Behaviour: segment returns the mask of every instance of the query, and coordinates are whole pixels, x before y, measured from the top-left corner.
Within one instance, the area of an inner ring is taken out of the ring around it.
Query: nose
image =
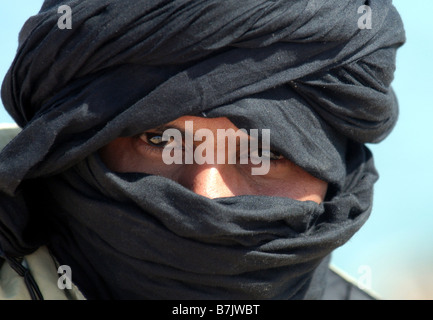
[[[187,188],[198,194],[212,199],[216,198],[233,196],[245,194],[248,194],[248,186],[242,178],[240,174],[233,165],[225,164],[220,165],[200,164],[202,165],[195,164],[190,165],[185,165],[179,178],[178,182]]]

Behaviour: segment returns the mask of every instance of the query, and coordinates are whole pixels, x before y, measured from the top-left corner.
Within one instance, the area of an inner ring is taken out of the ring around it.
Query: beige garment
[[[50,254],[47,248],[43,246],[33,253],[24,257],[23,264],[29,269],[45,300],[85,300],[84,296],[72,282],[69,290],[65,284],[63,272],[57,273],[58,268],[54,259]],[[0,266],[0,300],[29,300],[31,298],[23,278],[4,261]],[[73,272],[70,277],[73,278]]]
[[[58,267],[54,259],[50,254],[46,247],[42,247],[33,253],[24,257],[23,265],[29,269],[39,288],[45,300],[81,300],[85,299],[83,295],[76,286],[72,284],[71,289],[64,286],[63,277],[60,281],[60,285],[58,285],[59,279],[64,273],[57,273]],[[10,267],[8,263],[0,258],[0,300],[26,300],[31,299],[23,277]],[[20,128],[13,124],[0,124],[0,150],[16,135],[20,132]],[[70,275],[73,279],[73,274]]]
[[[22,130],[15,124],[6,124],[0,123],[0,150]]]

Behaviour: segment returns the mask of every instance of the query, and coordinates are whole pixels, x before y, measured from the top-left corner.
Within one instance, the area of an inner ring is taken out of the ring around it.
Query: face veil
[[[2,98],[6,108],[23,130],[0,154],[0,246],[4,256],[18,258],[47,244],[60,263],[70,265],[78,285],[89,298],[174,298],[299,299],[311,297],[315,273],[334,249],[343,244],[363,225],[371,211],[374,182],[378,179],[372,156],[365,143],[381,141],[390,133],[397,119],[398,110],[396,98],[390,85],[393,78],[396,50],[404,43],[404,30],[398,14],[390,1],[370,1],[373,29],[359,30],[357,9],[364,1],[244,1],[241,6],[235,1],[94,1],[62,1],[72,9],[73,24],[71,31],[57,28],[57,1],[46,1],[38,14],[28,19],[20,34],[19,50],[2,84]],[[136,173],[122,174],[109,171],[98,157],[97,150],[118,137],[135,135],[184,115],[229,118],[236,126],[248,129],[270,129],[272,147],[311,174],[329,183],[329,190],[325,201],[319,204],[278,197],[248,196],[214,199],[204,198],[163,177]]]

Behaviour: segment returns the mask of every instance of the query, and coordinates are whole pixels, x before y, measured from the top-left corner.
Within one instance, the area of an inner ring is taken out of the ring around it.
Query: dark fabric
[[[213,200],[200,196],[170,180],[158,176],[139,174],[115,174],[108,171],[97,157],[93,156],[48,181],[46,190],[54,196],[52,213],[57,217],[59,233],[52,240],[51,248],[62,263],[70,265],[77,279],[90,278],[79,284],[90,297],[117,298],[193,299],[206,298],[248,299],[271,298],[283,299],[304,297],[313,271],[331,251],[344,242],[364,223],[370,209],[371,191],[368,187],[377,179],[370,154],[360,145],[355,158],[348,160],[355,169],[349,174],[345,183],[345,193],[321,205],[311,202],[301,202],[287,198],[256,196],[240,196]],[[91,258],[88,265],[83,265],[83,261],[70,252],[78,252],[79,256]],[[93,274],[99,274],[104,280],[104,287],[95,282]],[[340,207],[351,204],[350,212],[340,213]],[[363,153],[365,158],[361,161],[358,157]]]
[[[358,29],[358,9],[365,1],[241,1],[128,1],[93,0],[89,1],[46,1],[39,14],[29,19],[22,29],[17,55],[2,85],[2,97],[5,107],[24,130],[0,153],[0,246],[10,256],[25,255],[47,241],[61,263],[71,265],[79,285],[89,297],[100,298],[213,298],[306,298],[314,270],[331,251],[346,242],[364,223],[371,210],[373,185],[377,178],[371,155],[363,143],[380,141],[388,135],[397,120],[397,101],[390,85],[393,77],[396,50],[404,41],[404,31],[399,15],[389,1],[370,1],[373,29]],[[158,177],[134,174],[120,175],[107,171],[94,152],[117,137],[134,135],[187,114],[211,117],[226,116],[241,128],[271,129],[271,146],[315,176],[330,183],[327,199],[322,205],[282,198],[249,196],[210,200],[196,195],[171,181]],[[57,29],[59,4],[67,4],[72,8],[73,30]]]

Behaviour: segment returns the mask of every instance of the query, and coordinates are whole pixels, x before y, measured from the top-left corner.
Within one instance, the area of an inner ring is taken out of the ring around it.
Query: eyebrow
[[[185,129],[175,125],[169,124],[164,124],[148,130],[144,131],[147,132],[154,132],[163,133],[165,130],[170,129],[174,129],[178,130],[181,134],[183,141],[185,138]],[[194,137],[194,133],[192,133],[193,135]]]
[[[163,124],[151,129],[144,131],[147,132],[151,132],[156,131],[154,132],[159,132],[163,133],[165,130],[170,129],[175,129],[179,131],[180,131],[181,134],[183,139],[185,139],[185,133],[186,133],[185,129],[173,124]],[[236,147],[240,147],[240,143],[239,139],[236,139]],[[251,137],[248,133],[247,136],[248,141],[252,140],[251,139]],[[196,132],[192,132],[193,138]],[[261,141],[259,141],[259,147],[261,147]],[[223,129],[225,128],[220,128]]]

